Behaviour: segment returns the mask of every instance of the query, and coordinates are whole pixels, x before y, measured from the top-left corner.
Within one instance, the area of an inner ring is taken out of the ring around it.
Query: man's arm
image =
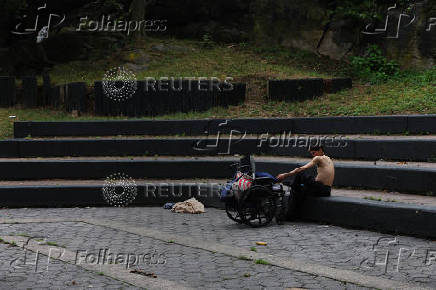
[[[277,176],[278,181],[282,181],[287,178],[291,176],[295,175],[307,169],[314,167],[318,162],[318,157],[316,157],[306,164],[306,165],[296,168],[290,172],[286,173],[283,173]]]

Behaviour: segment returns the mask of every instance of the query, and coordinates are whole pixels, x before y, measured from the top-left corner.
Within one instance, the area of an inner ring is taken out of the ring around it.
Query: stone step
[[[436,238],[436,207],[426,205],[396,202],[389,202],[339,196],[316,198],[308,198],[303,205],[303,220],[322,222],[338,225],[398,234],[420,236],[428,238]],[[62,207],[85,206],[108,206],[103,197],[103,184],[99,181],[89,181],[81,184],[54,185],[49,183],[42,185],[29,184],[25,185],[0,185],[0,203],[2,207]],[[206,208],[211,207],[224,207],[218,198],[217,184],[197,183],[193,184],[179,183],[170,185],[139,182],[133,185],[137,194],[132,206],[161,206],[165,203],[181,201],[194,197],[205,204]]]
[[[221,138],[217,141],[216,137],[208,138],[204,136],[200,139],[187,137],[174,139],[162,138],[146,138],[142,139],[134,138],[112,139],[51,139],[35,140],[17,139],[0,141],[0,157],[9,158],[44,157],[85,156],[209,156],[243,154],[252,154],[276,156],[308,157],[307,146],[311,144],[323,144],[327,155],[336,158],[358,160],[391,160],[414,161],[436,161],[436,138],[388,138],[348,139],[341,136],[321,139],[297,138],[275,138],[244,138],[233,136],[233,138]]]
[[[436,196],[429,196],[376,190],[351,189],[341,188],[332,188],[331,196],[348,197],[385,202],[395,202],[419,205],[436,206]],[[105,184],[105,179],[93,180],[76,180],[50,179],[48,180],[35,180],[13,181],[0,181],[0,188],[18,188],[55,187],[62,187],[69,186],[82,187],[86,186],[99,187],[103,188]],[[134,179],[137,186],[142,185],[151,184],[159,186],[166,186],[170,188],[174,185],[177,187],[181,184],[189,184],[193,186],[205,184],[212,184],[217,186],[225,184],[228,180],[226,179],[164,179]]]
[[[64,179],[71,180],[82,179],[102,179],[116,172],[124,173],[135,179],[229,179],[235,171],[230,166],[238,161],[238,157],[198,158],[158,158],[103,158],[89,159],[81,158],[23,159],[1,160],[0,165],[0,180],[23,180]],[[375,189],[404,192],[427,194],[435,194],[436,182],[436,169],[433,164],[429,166],[406,166],[402,164],[386,163],[376,164],[368,162],[335,162],[336,175],[334,185],[338,187],[345,187]],[[256,157],[256,170],[268,172],[274,175],[289,171],[306,163],[307,159],[266,158]]]
[[[118,161],[122,162],[133,161],[157,161],[161,160],[174,161],[190,161],[188,160],[199,161],[203,160],[210,161],[227,161],[236,162],[241,155],[227,156],[224,155],[220,156],[131,156],[127,157],[109,156],[72,157],[40,157],[18,158],[0,158],[0,162],[10,161],[19,162],[50,161],[87,161],[91,160],[100,161]],[[426,169],[424,168],[436,169],[436,162],[415,162],[378,160],[372,161],[339,159],[331,158],[337,164],[370,166],[381,166],[399,168]],[[309,162],[312,158],[294,157],[279,156],[251,155],[256,161],[287,162],[292,164],[296,163],[303,164]]]
[[[296,139],[320,140],[325,141],[326,138],[339,138],[353,140],[396,140],[400,141],[415,140],[436,140],[436,135],[366,135],[362,134],[346,135],[323,135],[297,134],[285,135],[277,133],[278,134],[246,134],[243,139],[255,139],[260,140],[268,138],[272,140],[271,143],[275,140],[290,142]],[[68,136],[46,137],[27,137],[26,140],[140,140],[145,139],[149,140],[162,139],[176,140],[181,139],[187,139],[185,138],[200,140],[207,138],[207,137],[212,140],[216,140],[217,135],[209,135],[188,136],[174,135],[133,135],[131,136],[127,135],[105,136]],[[220,133],[219,138],[227,141],[230,137],[236,141],[237,136],[226,133]],[[19,137],[14,140],[21,140]]]
[[[413,134],[436,134],[436,115],[397,115],[393,116],[363,116],[307,118],[269,119],[235,119],[231,120],[219,119],[187,120],[142,120],[86,121],[42,122],[27,121],[14,123],[14,137],[23,138],[28,136],[39,137],[62,136],[96,136],[129,135],[200,135],[207,131],[211,133],[232,129],[249,133],[274,133],[291,132],[295,134],[402,134],[406,133]]]

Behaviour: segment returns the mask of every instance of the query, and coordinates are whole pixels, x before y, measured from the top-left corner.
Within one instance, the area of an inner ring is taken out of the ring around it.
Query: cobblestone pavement
[[[69,288],[84,289],[88,288],[101,289],[136,289],[133,286],[98,274],[87,271],[79,267],[52,259],[47,270],[47,260],[39,255],[39,263],[35,263],[35,259],[36,255],[26,254],[29,260],[25,263],[15,264],[18,259],[24,257],[24,251],[20,248],[4,244],[0,244],[0,289],[50,289]]]
[[[351,289],[364,288],[358,285],[272,265],[257,264],[243,256],[231,256],[219,251],[209,251],[189,245],[174,243],[172,239],[165,240],[149,237],[110,227],[111,223],[125,226],[158,231],[177,240],[182,236],[204,243],[224,245],[255,253],[272,255],[271,259],[279,258],[301,260],[335,269],[350,270],[376,279],[381,278],[410,283],[417,287],[436,288],[436,242],[412,237],[396,236],[366,231],[345,229],[340,227],[305,223],[290,223],[257,229],[235,224],[227,218],[224,211],[209,208],[205,214],[197,215],[176,214],[160,208],[73,208],[69,209],[0,209],[0,236],[41,236],[50,244],[64,247],[77,255],[76,263],[72,264],[52,260],[47,264],[47,256],[39,263],[41,271],[35,273],[34,265],[26,265],[20,268],[10,262],[26,253],[23,249],[0,244],[0,289],[23,289],[37,287],[55,289],[69,287],[83,289],[91,285],[95,288],[128,288],[136,285],[127,280],[120,281],[84,269],[81,264],[92,263],[92,258],[104,252],[125,257],[117,262],[124,265],[126,255],[133,256],[129,268],[156,274],[158,278],[172,281],[188,288],[209,289],[280,289],[296,287],[312,289]],[[94,219],[105,220],[109,227],[76,221],[85,219],[90,221]],[[63,220],[56,222],[28,222],[36,219]],[[267,242],[267,246],[256,246],[257,241]],[[9,219],[23,223],[5,223]],[[154,279],[149,276],[142,279]]]

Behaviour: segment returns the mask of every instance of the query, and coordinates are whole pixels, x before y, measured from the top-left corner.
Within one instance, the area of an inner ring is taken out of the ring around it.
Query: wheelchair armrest
[[[255,178],[254,182],[258,184],[272,184],[277,182],[277,180],[273,178],[269,177],[257,177],[259,178]]]

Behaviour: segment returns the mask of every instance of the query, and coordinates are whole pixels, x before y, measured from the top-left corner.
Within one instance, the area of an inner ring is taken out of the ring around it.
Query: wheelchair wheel
[[[269,189],[263,186],[257,186],[253,186],[248,190],[246,199],[242,202],[239,211],[243,222],[248,225],[252,227],[259,227],[267,225],[271,222],[275,215],[276,209],[277,207],[275,199],[276,199]]]
[[[225,209],[228,217],[232,220],[238,223],[242,224],[243,222],[243,221],[239,212],[238,209],[236,201],[227,201],[225,204]]]

